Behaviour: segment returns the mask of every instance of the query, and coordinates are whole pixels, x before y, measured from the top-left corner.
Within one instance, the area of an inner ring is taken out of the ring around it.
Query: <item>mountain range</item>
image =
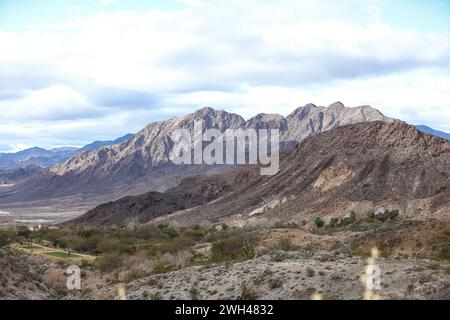
[[[121,143],[129,139],[134,135],[128,134],[115,140],[101,141],[96,141],[80,148],[72,147],[66,147],[47,149],[36,147],[27,149],[14,153],[0,153],[0,170],[10,170],[32,166],[38,166],[42,168],[46,168],[51,167],[59,163],[63,162],[77,154],[80,153],[94,150],[101,147]]]
[[[54,148],[49,150],[37,147],[27,149],[23,150],[16,153],[0,153],[0,170],[8,170],[20,168],[24,168],[31,165],[34,166],[38,166],[43,168],[52,166],[58,163],[62,162],[66,160],[75,154],[78,149],[72,147]]]
[[[227,173],[206,177],[199,176],[186,178],[178,186],[163,193],[151,192],[138,196],[125,198],[98,206],[70,223],[74,225],[119,225],[131,222],[144,223],[160,219],[185,226],[206,223],[242,223],[246,220],[267,217],[279,219],[285,221],[302,219],[311,220],[318,216],[326,218],[341,217],[351,211],[361,214],[371,211],[375,212],[398,208],[403,216],[445,218],[450,212],[450,142],[435,136],[422,133],[413,126],[401,123],[377,121],[347,125],[306,138],[297,147],[282,154],[279,173],[273,176],[260,176],[256,166],[243,166]]]
[[[445,132],[437,130],[434,129],[424,125],[416,125],[416,126],[420,131],[434,135],[445,139],[450,140],[450,133]]]
[[[0,185],[16,184],[42,172],[44,168],[34,165],[29,165],[29,166],[6,170],[0,170]]]
[[[246,121],[240,115],[210,108],[204,108],[186,116],[151,123],[128,140],[118,144],[101,147],[95,150],[76,154],[63,163],[58,164],[0,194],[0,203],[6,203],[78,196],[95,200],[100,194],[103,200],[115,200],[127,195],[137,195],[151,191],[162,192],[177,185],[184,177],[201,174],[213,174],[229,169],[229,166],[187,165],[174,165],[169,158],[173,142],[171,136],[174,131],[180,129],[188,129],[193,132],[194,122],[201,120],[204,128],[214,128],[223,132],[229,128],[279,128],[281,144],[289,149],[307,137],[344,125],[372,121],[380,121],[401,123],[402,121],[387,117],[377,110],[369,106],[363,106],[351,108],[346,107],[339,101],[327,107],[316,106],[311,103],[298,108],[286,117],[275,114],[260,114]]]

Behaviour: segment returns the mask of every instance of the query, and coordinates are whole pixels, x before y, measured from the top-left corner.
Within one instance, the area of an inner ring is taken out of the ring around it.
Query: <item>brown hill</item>
[[[241,177],[237,179],[225,179],[223,175],[212,176],[202,182],[210,185],[198,184],[207,190],[212,185],[217,185],[219,181],[227,181],[214,196],[185,204],[167,205],[167,210],[155,209],[156,215],[146,215],[143,210],[133,211],[133,216],[146,216],[141,222],[149,221],[157,215],[163,215],[158,219],[186,225],[201,223],[206,221],[216,223],[238,221],[262,216],[286,220],[310,219],[318,215],[326,217],[342,216],[351,211],[362,213],[370,210],[399,209],[402,215],[413,215],[418,218],[432,215],[437,218],[448,219],[450,211],[450,141],[419,132],[415,127],[399,123],[370,122],[344,126],[307,138],[293,150],[284,153],[281,158],[280,172],[273,176],[260,176],[256,167],[243,167],[228,176]],[[101,219],[96,219],[97,214],[118,215],[123,219],[129,219],[131,205],[135,207],[141,205],[136,197],[126,206],[122,206],[123,201],[109,204],[107,210],[94,209],[87,214],[93,224],[101,223]],[[158,206],[165,207],[165,201],[185,198],[185,192],[197,184],[191,180],[162,195],[158,195]],[[153,194],[149,203],[145,208],[153,208],[152,204],[155,200]],[[81,216],[76,222],[84,222],[87,216]],[[171,211],[177,214],[164,215]],[[187,208],[191,210],[179,211]]]
[[[194,176],[185,178],[178,186],[170,189],[163,193],[157,192],[150,192],[142,195],[125,197],[116,201],[100,205],[80,217],[68,222],[67,225],[87,226],[96,225],[108,226],[115,225],[122,225],[130,223],[145,223],[150,221],[155,218],[178,211],[187,209],[202,205],[214,200],[226,193],[231,191],[233,185],[246,182],[249,176],[239,170],[235,170],[220,175],[206,176]]]

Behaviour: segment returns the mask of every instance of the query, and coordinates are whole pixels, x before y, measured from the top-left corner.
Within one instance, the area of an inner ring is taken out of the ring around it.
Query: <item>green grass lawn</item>
[[[43,254],[51,256],[65,259],[70,258],[78,258],[81,256],[74,254],[70,254],[66,252],[48,252]]]
[[[43,248],[38,246],[32,245],[26,245],[22,246],[23,249],[34,250],[38,250]]]

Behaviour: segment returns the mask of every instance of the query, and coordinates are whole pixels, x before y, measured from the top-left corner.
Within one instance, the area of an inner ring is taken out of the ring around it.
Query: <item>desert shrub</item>
[[[196,226],[196,227],[184,230],[180,235],[180,238],[183,239],[193,240],[193,241],[197,242],[203,239],[206,233],[205,230],[201,229],[200,227]]]
[[[124,282],[127,283],[134,281],[138,279],[141,279],[148,275],[147,273],[141,270],[138,270],[135,269],[131,270],[125,275]]]
[[[280,278],[273,278],[269,280],[269,288],[273,290],[274,289],[282,287],[283,283],[282,279]]]
[[[268,269],[266,269],[254,279],[254,283],[257,285],[259,285],[264,282],[267,278],[268,276],[272,275],[272,271]]]
[[[308,277],[314,277],[315,273],[315,272],[312,268],[308,267],[307,266],[306,273]]]
[[[441,260],[450,260],[450,228],[447,227],[442,230],[436,234],[434,234],[428,242],[428,243],[435,254],[436,257]]]
[[[250,259],[254,257],[254,248],[257,238],[252,235],[242,234],[238,234],[227,239],[221,240],[213,243],[211,251],[211,260],[216,262],[220,261],[235,260],[241,260]]]
[[[297,228],[299,227],[298,224],[291,222],[286,223],[284,222],[279,221],[274,224],[274,228]]]
[[[159,292],[154,292],[151,296],[151,300],[162,300],[162,294]]]
[[[92,228],[80,228],[76,229],[73,229],[74,233],[78,234],[79,237],[87,239],[95,236],[99,237],[102,235],[102,231],[98,229]]]
[[[372,211],[368,211],[366,214],[367,219],[372,220],[375,218],[375,213]]]
[[[171,239],[175,238],[179,235],[177,231],[173,228],[167,225],[150,225],[137,228],[133,231],[135,237],[148,241],[149,240],[153,240],[160,239],[158,240],[167,239]]]
[[[153,267],[152,274],[161,274],[170,272],[179,269],[179,267],[173,264],[167,264],[159,262]]]
[[[92,252],[108,253],[131,254],[135,251],[135,247],[124,239],[120,240],[121,239],[103,239],[101,240],[95,240],[97,242],[86,246],[87,251]]]
[[[286,253],[282,252],[275,252],[271,254],[271,261],[277,262],[281,262],[289,258],[289,257]]]
[[[353,210],[348,217],[341,218],[339,222],[339,226],[347,226],[355,223],[356,221],[357,223],[357,216],[355,212]]]
[[[318,217],[316,217],[315,222],[315,224],[316,228],[320,229],[321,228],[325,225],[325,223],[322,218]]]
[[[297,249],[297,247],[293,244],[291,239],[287,238],[283,238],[279,240],[278,241],[273,248],[278,250],[287,251],[292,251]]]
[[[156,279],[152,279],[148,280],[147,284],[150,286],[157,286],[159,285],[159,281]]]
[[[376,219],[383,222],[388,220],[392,220],[396,219],[399,215],[399,210],[393,210],[389,211],[389,210],[381,213],[381,212],[376,215],[375,216]]]
[[[245,283],[244,282],[241,286],[241,298],[244,300],[256,300],[258,297],[259,296],[256,290],[250,286]]]
[[[157,244],[155,246],[153,249],[160,253],[160,254],[169,253],[175,254],[176,253],[192,246],[196,243],[196,242],[189,238],[174,238],[176,239],[168,240],[164,241]]]
[[[329,227],[336,227],[338,224],[339,220],[336,218],[331,218],[329,223]]]
[[[192,300],[198,300],[200,291],[195,287],[191,287],[189,291],[190,296]]]
[[[107,272],[115,270],[120,268],[122,265],[124,261],[124,256],[117,253],[113,253],[111,254],[106,254],[96,261],[98,267],[99,267],[101,271]]]

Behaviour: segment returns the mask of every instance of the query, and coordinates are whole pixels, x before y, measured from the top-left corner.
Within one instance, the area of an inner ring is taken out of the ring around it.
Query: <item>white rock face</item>
[[[65,162],[54,167],[49,171],[56,175],[63,175],[69,172],[82,172],[91,169],[98,173],[112,174],[116,168],[133,162],[139,161],[143,167],[154,166],[169,161],[170,151],[173,145],[171,138],[171,134],[176,130],[181,129],[188,129],[193,132],[194,122],[202,120],[205,128],[214,128],[224,131],[229,128],[235,129],[244,127],[245,121],[241,116],[220,110],[216,110],[209,108],[204,108],[182,118],[175,118],[164,121],[152,123],[139,132],[131,139],[121,144],[101,148],[91,152],[86,152],[78,155]]]
[[[351,108],[346,108],[341,102],[337,102],[327,107],[318,107],[312,104],[300,107],[293,111],[286,119],[288,129],[282,135],[282,141],[300,141],[309,136],[317,134],[340,126],[364,122],[374,121],[397,122],[402,122],[385,116],[379,111],[369,106],[363,106]]]

